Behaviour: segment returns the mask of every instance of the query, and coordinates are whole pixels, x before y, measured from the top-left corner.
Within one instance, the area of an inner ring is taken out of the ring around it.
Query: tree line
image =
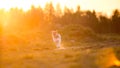
[[[111,17],[109,18],[106,16],[98,13],[94,10],[92,11],[88,10],[86,11],[82,11],[80,8],[80,6],[77,6],[77,10],[75,11],[72,10],[72,9],[65,7],[63,13],[61,7],[60,8],[60,4],[56,5],[56,7],[54,7],[52,3],[47,3],[45,7],[46,8],[42,8],[39,6],[40,7],[31,6],[31,9],[25,12],[21,9],[16,8],[12,8],[7,12],[2,9],[0,11],[0,22],[1,24],[5,22],[6,22],[11,26],[11,30],[13,28],[14,30],[14,28],[19,30],[20,29],[37,29],[41,31],[44,29],[44,31],[49,31],[54,29],[58,29],[65,28],[63,27],[71,24],[72,25],[80,25],[84,26],[84,28],[88,27],[94,31],[94,32],[99,33],[111,33],[120,34],[120,11],[117,9],[114,10]]]

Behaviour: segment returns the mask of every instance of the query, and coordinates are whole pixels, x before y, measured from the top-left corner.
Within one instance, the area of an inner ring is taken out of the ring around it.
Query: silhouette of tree
[[[46,26],[48,30],[51,30],[54,26],[53,21],[54,23],[55,15],[55,10],[53,6],[52,2],[48,3],[47,3],[45,7],[45,11],[44,9],[45,13],[44,11],[45,15],[44,19],[45,21],[45,26],[46,24],[45,28]]]
[[[47,3],[45,7],[45,10],[46,18],[45,18],[48,23],[51,24],[52,24],[53,19],[55,14],[55,10],[53,6],[52,2],[48,3]],[[48,19],[48,20],[47,21],[47,19]]]
[[[75,19],[74,20],[73,22],[75,23],[79,23],[79,24],[85,21],[82,20],[82,13],[80,9],[80,6],[77,6],[77,9],[75,13],[73,13],[73,17],[71,17]]]
[[[73,12],[68,8],[66,6],[64,9],[64,14],[60,19],[59,21],[62,26],[65,26],[71,23],[73,23],[72,20],[73,20],[72,15]]]
[[[25,12],[21,9],[15,8],[11,8],[9,12],[8,13],[8,20],[10,20],[6,22],[9,22],[11,25],[10,24],[11,28],[12,29],[14,30],[14,28],[19,29],[23,29],[23,30],[27,29],[31,30],[29,29],[35,29],[33,28],[40,29],[42,31],[41,29],[44,29],[44,31],[48,31],[52,29],[61,29],[67,26],[72,25],[80,25],[84,26],[84,28],[90,27],[88,28],[92,29],[94,32],[101,33],[115,33],[120,34],[120,14],[119,10],[116,9],[113,13],[112,17],[110,18],[108,18],[104,15],[100,15],[99,13],[99,17],[97,16],[98,14],[95,10],[91,11],[87,10],[89,11],[82,11],[79,5],[76,8],[78,9],[74,12],[72,11],[74,10],[67,7],[64,7],[64,10],[62,14],[62,10],[59,3],[58,5],[57,3],[56,10],[55,9],[53,6],[52,2],[49,3],[48,2],[43,10],[40,6],[37,9],[35,6],[31,6],[31,9]],[[1,24],[3,19],[2,19],[4,15],[3,14],[4,11],[0,10],[0,22]],[[2,26],[0,26],[1,28],[2,30]],[[73,27],[76,28],[78,27]]]
[[[101,33],[109,33],[113,30],[111,30],[110,21],[108,18],[102,15],[99,16],[99,20],[98,29],[100,30],[97,30]]]
[[[119,31],[120,25],[120,12],[117,10],[116,9],[113,13],[112,17],[112,21],[115,34],[116,33],[120,33],[120,29]]]
[[[56,17],[61,17],[63,13],[62,12],[61,5],[58,3],[56,6],[56,15],[55,13]]]

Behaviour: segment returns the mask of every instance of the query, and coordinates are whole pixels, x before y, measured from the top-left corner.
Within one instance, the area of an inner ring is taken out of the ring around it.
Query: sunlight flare
[[[51,2],[53,3],[54,7],[59,3],[61,5],[61,9],[65,9],[64,8],[66,5],[68,8],[72,8],[75,12],[76,9],[76,6],[80,5],[82,11],[83,10],[92,10],[90,11],[95,10],[98,12],[102,12],[110,16],[113,10],[116,9],[120,9],[119,4],[120,1],[118,0],[99,0],[101,1],[93,0],[92,1],[86,0],[69,0],[71,1],[67,0],[23,0],[25,1],[21,0],[11,0],[13,1],[9,0],[1,0],[0,3],[0,8],[5,9],[7,11],[11,8],[15,8],[16,7],[24,10],[25,11],[29,10],[31,6],[32,5],[37,6],[35,7],[39,6],[43,8],[45,7],[46,3]]]
[[[16,8],[23,9],[25,11],[29,10],[32,5],[37,6],[41,6],[43,8],[48,1],[49,3],[49,0],[35,0],[37,1],[29,0],[24,0],[26,1],[18,0],[12,0],[14,1],[6,0],[1,0],[0,4],[0,8],[1,8],[7,11],[11,9],[12,8]],[[7,4],[7,5],[6,6],[6,4]]]
[[[120,66],[120,61],[119,60],[115,60],[114,62],[116,66]]]

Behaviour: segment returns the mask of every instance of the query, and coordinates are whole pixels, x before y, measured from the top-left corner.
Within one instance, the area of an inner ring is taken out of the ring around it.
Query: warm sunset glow
[[[50,0],[35,0],[37,1],[29,0],[24,0],[26,1],[18,0],[12,0],[14,1],[6,0],[2,0],[0,3],[0,8],[2,8],[6,10],[9,10],[11,8],[16,8],[16,7],[24,10],[25,11],[29,10],[32,5],[37,6],[41,5],[39,6],[43,7],[45,6],[45,4]]]
[[[11,0],[13,1],[7,0],[1,0],[0,3],[0,9],[4,9],[5,11],[9,11],[7,12],[2,13],[4,17],[1,19],[3,27],[7,28],[5,27],[11,28],[12,26],[10,25],[14,25],[16,24],[16,27],[18,23],[12,23],[14,22],[10,23],[10,19],[12,21],[14,21],[14,19],[12,20],[9,18],[13,18],[8,16],[12,13],[9,12],[11,8],[13,8],[22,9],[24,12],[30,10],[32,5],[36,6],[34,7],[39,7],[39,6],[43,9],[45,8],[46,4],[52,2],[54,9],[55,9],[57,4],[60,4],[60,7],[63,11],[65,6],[66,7],[67,7],[71,9],[72,8],[75,12],[76,10],[78,5],[80,5],[80,10],[92,10],[90,11],[95,10],[97,12],[102,12],[104,14],[108,14],[106,15],[110,16],[114,9],[120,9],[119,4],[120,1],[116,0],[102,0],[98,1],[94,0],[90,1],[91,0],[69,0],[71,1],[67,0],[23,0],[25,1],[21,0]]]
[[[120,4],[120,0],[98,0],[100,1],[96,0],[91,0],[93,1],[89,0],[69,0],[71,1],[67,0],[23,0],[25,1],[21,0],[11,0],[13,1],[7,0],[1,0],[0,4],[0,8],[2,8],[6,10],[10,10],[9,9],[14,7],[21,8],[25,11],[28,11],[26,10],[30,9],[31,4],[32,5],[39,6],[41,6],[43,9],[45,5],[47,2],[52,2],[55,8],[56,4],[60,3],[62,9],[65,7],[63,6],[68,6],[66,7],[73,8],[75,10],[76,10],[76,6],[79,5],[81,6],[81,10],[96,10],[96,11],[105,13],[109,15],[111,14],[114,9],[120,9],[119,5],[120,6],[119,2]]]
[[[120,66],[120,61],[118,60],[114,61],[114,62],[116,66]]]
[[[112,49],[114,48],[105,48],[107,49],[102,49],[104,50],[99,52],[102,52],[98,54],[101,54],[105,57],[100,56],[99,59],[100,60],[97,60],[98,65],[102,66],[99,68],[107,68],[113,66],[120,66],[120,62],[116,55],[115,54],[114,50]]]
[[[117,65],[115,66],[120,66],[120,62],[113,51],[113,54],[112,51],[110,55],[109,53],[109,58],[110,56],[109,60],[110,58],[108,65],[108,66]]]

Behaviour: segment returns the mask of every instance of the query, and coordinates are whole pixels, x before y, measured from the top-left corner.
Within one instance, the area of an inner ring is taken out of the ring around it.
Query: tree
[[[112,22],[119,22],[120,14],[120,12],[116,9],[113,13],[112,18]]]
[[[113,26],[115,33],[120,33],[120,29],[119,31],[120,27],[120,13],[117,9],[113,12],[112,19]]]
[[[45,11],[44,9],[46,16],[45,18],[47,23],[52,24],[53,19],[55,14],[54,15],[55,12],[52,2],[48,3],[47,3],[45,7]]]
[[[62,10],[60,5],[59,2],[56,6],[56,15],[57,17],[61,17],[62,15]]]

